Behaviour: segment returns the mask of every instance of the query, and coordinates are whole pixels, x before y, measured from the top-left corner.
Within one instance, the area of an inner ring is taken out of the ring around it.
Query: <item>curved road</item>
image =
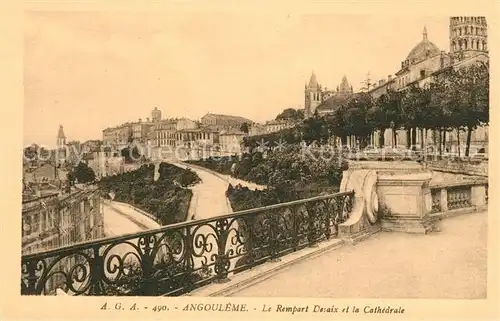
[[[193,195],[190,206],[189,213],[189,219],[204,219],[211,218],[227,214],[232,212],[230,204],[225,194],[229,183],[235,185],[239,184],[254,189],[261,189],[265,187],[251,183],[235,179],[225,175],[221,175],[202,168],[190,166],[184,163],[175,162],[170,163],[181,168],[188,168],[197,173],[201,180],[201,182],[191,188]],[[116,202],[108,202],[103,203],[104,225],[106,236],[116,236],[159,228],[159,224],[125,204]],[[196,235],[201,234],[207,237],[207,241],[214,243],[212,251],[204,253],[204,257],[209,259],[211,255],[217,252],[217,244],[210,237],[214,230],[208,225],[197,230]],[[129,245],[125,244],[121,244],[112,248],[108,255],[116,254],[123,258],[129,252],[134,252],[133,248]],[[195,259],[195,266],[200,266],[202,257]],[[156,172],[158,168],[158,164],[155,165],[155,180],[159,178]]]

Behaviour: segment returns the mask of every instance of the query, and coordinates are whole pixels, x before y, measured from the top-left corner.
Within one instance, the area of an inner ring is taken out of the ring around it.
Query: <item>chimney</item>
[[[391,81],[392,79],[392,75],[388,75],[388,81]]]
[[[140,119],[139,117],[139,123],[143,122],[142,121],[141,117]]]
[[[147,121],[148,122],[150,122],[150,118],[148,116]]]

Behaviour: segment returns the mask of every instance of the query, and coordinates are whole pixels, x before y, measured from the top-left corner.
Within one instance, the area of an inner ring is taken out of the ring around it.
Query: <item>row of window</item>
[[[41,211],[32,215],[23,215],[23,220],[22,236],[28,236],[31,234],[36,233],[54,228],[58,219],[57,215],[59,214],[55,208],[49,208]],[[79,204],[79,213],[77,207],[73,206],[70,210],[70,216],[67,215],[67,211],[63,210],[61,212],[61,221],[60,219],[62,225],[68,225],[73,223],[77,221],[77,217],[81,214],[90,212],[93,208],[94,204],[94,199],[90,199],[87,201],[81,201]],[[30,227],[25,229],[25,226]]]
[[[318,101],[321,100],[321,93],[318,92],[318,93],[311,92],[310,95],[310,99],[314,101]]]
[[[480,23],[486,23],[486,19],[483,17],[454,17],[453,20],[458,22],[465,23],[463,22]]]
[[[452,42],[452,46],[454,50],[455,51],[462,50],[466,50],[470,49],[474,50],[487,50],[487,45],[486,41],[477,39],[460,39],[460,40]]]
[[[461,27],[457,27],[453,29],[453,35],[454,37],[458,36],[467,35],[476,35],[487,36],[487,29],[485,28],[469,26],[465,26]]]

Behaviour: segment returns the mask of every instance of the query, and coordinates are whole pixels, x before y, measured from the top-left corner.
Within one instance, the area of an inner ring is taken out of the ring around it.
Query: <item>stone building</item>
[[[118,149],[125,147],[132,139],[132,123],[129,122],[124,124],[114,127],[107,128],[103,130],[103,144],[106,146],[111,146]]]
[[[267,130],[266,125],[261,124],[257,123],[253,123],[249,128],[249,132],[248,134],[249,136],[253,136],[262,135],[267,133]]]
[[[344,75],[339,86],[336,87],[336,90],[330,90],[326,87],[323,89],[318,83],[315,73],[313,71],[309,82],[305,87],[305,110],[304,117],[309,118],[315,115],[316,113],[320,116],[333,113],[332,112],[337,108],[348,101],[348,100],[354,93],[353,88],[349,83],[346,76]]]
[[[305,118],[311,118],[315,113],[316,109],[322,101],[322,89],[320,84],[318,83],[316,75],[313,71],[309,81],[310,82],[305,84],[304,94],[305,98],[305,112],[304,114]]]
[[[244,132],[238,131],[222,131],[219,136],[220,152],[224,155],[229,155],[240,154],[242,151],[241,145],[245,136]]]
[[[88,188],[84,189],[75,189],[69,193],[63,194],[56,192],[50,194],[24,200],[22,204],[22,255],[42,252],[77,243],[96,239],[104,237],[104,221],[99,192],[96,188]],[[65,279],[60,275],[55,275],[47,281],[45,289],[48,293],[52,293],[56,288],[64,287]],[[80,258],[76,255],[63,260],[57,263],[66,272],[77,263]]]
[[[55,161],[57,165],[65,164],[64,163],[68,157],[68,150],[66,142],[66,137],[64,133],[64,130],[62,125],[60,125],[59,128],[57,136],[56,143]]]
[[[294,123],[289,121],[283,120],[272,120],[265,123],[265,132],[267,133],[271,133],[280,131],[294,126]]]
[[[147,138],[149,132],[153,131],[154,125],[155,124],[148,119],[150,118],[147,118],[146,122],[141,119],[138,120],[138,122],[132,123],[132,139],[134,143],[141,144],[146,144]]]
[[[162,114],[161,110],[160,110],[155,106],[152,112],[151,113],[152,118],[152,122],[155,123],[161,120],[162,118]]]
[[[482,61],[487,62],[489,58],[487,47],[487,25],[484,17],[450,17],[450,53],[439,49],[434,43],[429,40],[427,29],[424,27],[421,40],[413,47],[407,56],[401,63],[401,68],[395,73],[395,77],[390,76],[386,79],[380,81],[368,91],[373,98],[378,98],[389,90],[403,90],[412,85],[424,86],[432,81],[434,76],[446,68],[461,68]],[[417,145],[434,144],[438,137],[438,133],[417,129],[417,132],[409,135],[407,131],[401,130],[396,130],[396,146],[406,147],[412,140],[416,141]],[[484,126],[479,128],[472,133],[471,144],[475,149],[488,148],[488,127]],[[457,152],[458,146],[457,132],[447,132],[447,152]],[[388,146],[394,145],[391,130],[387,130],[384,134],[384,140]],[[372,136],[371,142],[374,146],[379,146],[379,133],[375,132]],[[466,132],[460,132],[460,145],[465,144]]]

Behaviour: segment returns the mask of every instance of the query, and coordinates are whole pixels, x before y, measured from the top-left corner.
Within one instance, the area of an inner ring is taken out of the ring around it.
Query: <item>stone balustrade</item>
[[[488,161],[478,162],[457,162],[445,160],[441,160],[439,161],[429,161],[425,164],[429,170],[460,174],[479,176],[484,177],[488,177]]]
[[[454,212],[473,211],[483,210],[487,207],[488,201],[488,181],[484,179],[482,180],[476,180],[468,182],[450,182],[450,183],[431,186],[432,204],[431,216],[448,215]]]
[[[356,241],[379,230],[415,233],[427,233],[433,229],[433,217],[440,213],[447,213],[484,210],[488,201],[488,183],[484,175],[471,176],[470,170],[465,176],[463,168],[445,175],[440,172],[446,168],[441,168],[437,171],[431,170],[432,165],[401,161],[396,162],[354,161],[349,163],[349,169],[344,172],[340,191],[355,190],[355,196],[351,216],[347,221],[339,225],[339,236],[347,241]]]

